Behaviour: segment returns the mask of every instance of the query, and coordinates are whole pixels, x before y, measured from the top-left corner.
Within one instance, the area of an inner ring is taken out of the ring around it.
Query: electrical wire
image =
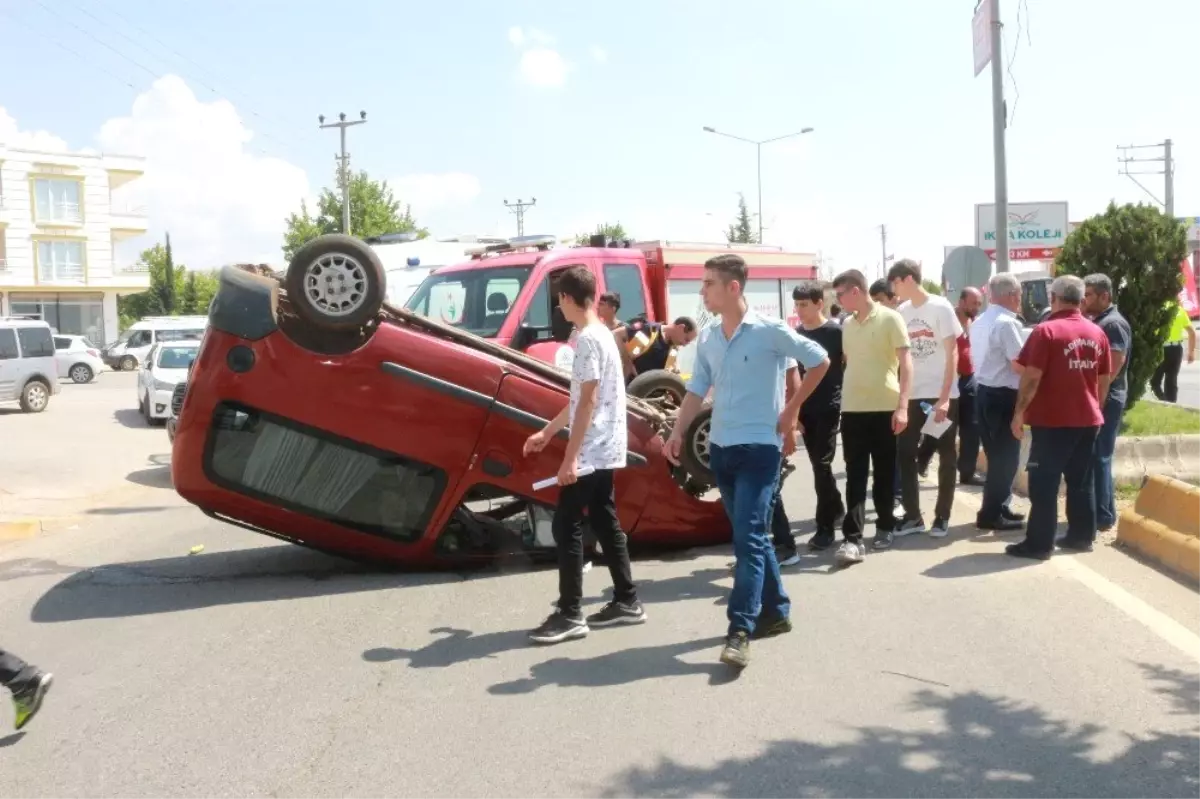
[[[137,87],[131,82],[121,77],[94,61],[87,59],[77,51],[65,45],[61,41],[40,32],[25,20],[13,14],[12,9],[0,9],[0,14],[5,14],[11,19],[23,26],[41,39],[48,41],[69,53],[85,64],[111,77],[134,92],[138,92]]]
[[[159,75],[141,63],[122,52],[72,21],[58,12],[48,6],[41,0],[33,0],[40,6],[49,13],[62,20],[91,39],[140,69],[145,72],[153,78],[157,79]]]
[[[1012,126],[1020,96],[1020,91],[1013,70],[1017,55],[1019,51],[1022,31],[1026,34],[1027,44],[1031,47],[1031,39],[1028,22],[1029,13],[1027,0],[1020,0],[1017,12],[1017,32],[1011,53],[1007,60],[1006,70],[1014,91],[1014,97],[1011,111],[1008,115],[1006,127]],[[994,3],[1000,0],[993,0]]]

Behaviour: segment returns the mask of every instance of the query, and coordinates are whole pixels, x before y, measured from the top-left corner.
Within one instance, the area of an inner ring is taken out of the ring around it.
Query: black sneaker
[[[1024,529],[1024,522],[1002,516],[1000,518],[989,521],[981,520],[977,519],[976,526],[978,529],[999,532],[1016,531]]]
[[[933,538],[943,538],[948,536],[949,531],[948,520],[936,516],[928,531],[929,535]]]
[[[586,620],[587,627],[603,627],[624,624],[639,624],[645,622],[646,614],[642,604],[636,600],[630,603],[621,602],[614,600],[608,603],[599,611],[588,616]]]
[[[585,637],[589,631],[587,624],[583,619],[570,619],[557,611],[552,614],[536,629],[529,633],[529,637],[533,642],[541,644],[552,644],[572,639]]]
[[[890,549],[894,541],[894,534],[892,530],[878,530],[872,540],[872,547],[876,550],[885,550]]]
[[[739,669],[748,665],[750,654],[749,635],[744,631],[739,631],[727,637],[726,643],[720,654],[720,662]]]
[[[776,547],[775,552],[779,567],[788,567],[800,563],[801,557],[794,544],[789,547]]]
[[[756,622],[753,638],[759,639],[772,637],[792,632],[793,628],[790,618],[775,616],[760,615]]]
[[[835,533],[832,531],[819,531],[808,541],[808,549],[815,551],[822,551],[828,549],[836,543]]]
[[[1077,539],[1070,536],[1064,536],[1056,541],[1057,547],[1061,549],[1076,552],[1091,552],[1095,549],[1092,542],[1085,540]]]
[[[38,671],[29,679],[12,689],[12,700],[15,710],[15,729],[20,730],[35,716],[40,709],[45,695],[53,682],[53,675],[47,672]]]
[[[1033,550],[1023,542],[1015,544],[1011,544],[1005,547],[1006,554],[1013,557],[1045,561],[1051,560],[1051,552],[1041,552]]]
[[[1000,517],[1007,520],[1019,522],[1024,522],[1026,518],[1025,514],[1020,512],[1014,511],[1007,506],[1002,506],[1000,513]]]
[[[897,524],[895,534],[898,537],[924,533],[926,528],[923,518],[919,516],[915,518],[903,518]]]

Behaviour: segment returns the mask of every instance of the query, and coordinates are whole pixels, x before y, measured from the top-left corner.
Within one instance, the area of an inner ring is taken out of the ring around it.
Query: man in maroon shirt
[[[1012,424],[1012,435],[1021,439],[1025,422],[1031,426],[1032,442],[1027,468],[1031,506],[1024,541],[1007,546],[1006,553],[1015,557],[1048,560],[1055,546],[1059,485],[1066,476],[1067,534],[1058,541],[1059,548],[1076,551],[1091,551],[1096,533],[1096,501],[1093,477],[1093,446],[1104,419],[1102,409],[1110,383],[1110,352],[1107,334],[1079,312],[1084,294],[1084,282],[1076,276],[1063,276],[1055,279],[1051,287],[1051,315],[1031,332],[1016,361],[1024,367]]]
[[[975,472],[980,448],[980,436],[976,416],[976,400],[977,390],[970,350],[969,325],[978,315],[982,306],[982,294],[977,288],[967,287],[962,290],[955,311],[964,332],[957,339],[957,376],[959,391],[959,418],[958,422],[959,448],[957,463],[960,483],[964,485],[981,485],[982,481]],[[924,478],[936,448],[937,440],[928,436],[923,436],[918,454],[918,471]]]

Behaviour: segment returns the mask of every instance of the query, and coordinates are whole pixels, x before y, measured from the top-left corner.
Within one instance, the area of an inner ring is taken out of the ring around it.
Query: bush
[[[1162,357],[1162,349],[1174,310],[1166,304],[1176,300],[1182,286],[1181,264],[1186,254],[1186,230],[1180,221],[1168,217],[1156,207],[1143,204],[1118,206],[1111,202],[1105,212],[1088,219],[1067,237],[1062,251],[1055,261],[1055,274],[1073,274],[1082,278],[1094,273],[1107,274],[1114,286],[1114,302],[1130,324],[1133,335],[1132,350],[1128,365],[1128,407],[1132,407],[1142,395]]]

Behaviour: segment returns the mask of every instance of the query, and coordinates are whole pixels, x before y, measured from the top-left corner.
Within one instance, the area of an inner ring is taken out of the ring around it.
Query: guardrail
[[[1200,487],[1172,478],[1152,474],[1146,478],[1133,508],[1122,510],[1118,522],[1117,542],[1168,569],[1196,581],[1200,581]]]

